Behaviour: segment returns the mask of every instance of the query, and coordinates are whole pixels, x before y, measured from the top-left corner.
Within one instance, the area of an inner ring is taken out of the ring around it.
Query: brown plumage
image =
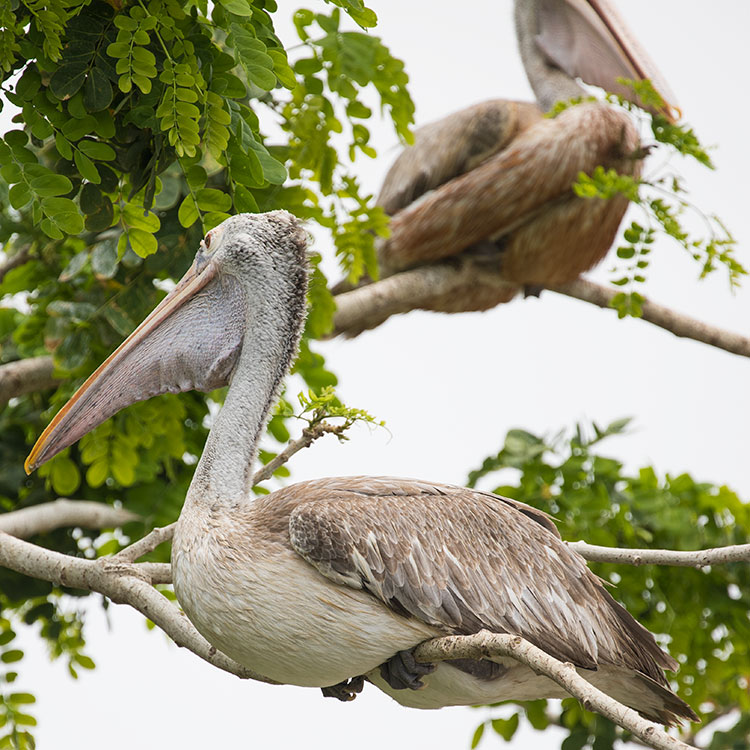
[[[392,217],[391,235],[378,249],[382,276],[421,265],[455,258],[470,259],[507,279],[508,286],[473,284],[452,294],[450,298],[436,297],[420,306],[446,312],[486,309],[513,298],[522,287],[541,287],[571,281],[600,261],[611,246],[629,202],[621,194],[608,200],[576,197],[572,187],[581,172],[591,174],[598,165],[633,177],[639,177],[641,152],[637,130],[628,115],[603,103],[588,103],[565,110],[553,119],[542,114],[558,102],[586,95],[574,78],[613,90],[621,89],[615,78],[658,78],[651,64],[631,40],[608,0],[516,0],[516,25],[522,58],[540,105],[496,99],[475,105],[417,130],[414,145],[403,150],[387,174],[377,201]]]

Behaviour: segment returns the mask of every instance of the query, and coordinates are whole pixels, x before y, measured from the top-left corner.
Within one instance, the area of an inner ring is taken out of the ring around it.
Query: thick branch
[[[499,275],[464,260],[457,264],[437,264],[413,269],[355,289],[337,294],[335,298],[337,306],[332,336],[345,334],[354,335],[363,330],[379,325],[392,315],[403,313],[419,308],[434,298],[449,296],[456,290],[474,284],[490,285],[496,283],[500,289],[509,285]],[[676,336],[690,338],[739,355],[750,357],[750,338],[715,327],[650,301],[644,299],[642,319],[671,332]],[[549,288],[552,291],[606,308],[617,291],[584,279],[579,279],[568,284]]]
[[[149,579],[148,572],[154,569],[152,564],[137,564],[125,563],[108,558],[93,560],[78,558],[48,550],[0,532],[0,565],[24,574],[60,585],[98,592],[110,598],[113,602],[129,604],[150,619],[169,635],[177,645],[187,648],[214,666],[243,678],[273,682],[235,662],[214,648],[201,636],[184,615],[151,585],[157,581]]]
[[[670,309],[649,300],[645,299],[642,306],[642,319],[671,332],[678,337],[690,338],[741,356],[750,357],[750,338],[712,326],[701,321]],[[584,279],[579,279],[568,284],[550,288],[555,292],[594,304],[601,308],[609,308],[612,298],[619,292],[617,291]]]
[[[59,381],[53,377],[53,362],[51,356],[40,356],[11,362],[0,366],[0,408],[6,404],[10,399],[29,393],[51,388],[57,385]]]
[[[621,704],[592,685],[579,675],[572,664],[559,661],[519,636],[491,633],[485,630],[468,636],[450,636],[425,642],[416,648],[414,654],[418,661],[431,662],[460,658],[478,659],[501,656],[510,657],[528,666],[537,673],[548,677],[581,702],[587,709],[596,711],[630,732],[649,746],[661,750],[688,750],[692,747],[669,735],[658,725],[643,718],[635,711]]]
[[[137,520],[139,516],[127,510],[114,508],[99,502],[59,498],[54,501],[0,514],[0,530],[15,537],[25,539],[35,535],[52,531],[59,528],[72,527],[79,527],[97,529],[118,527],[127,522]]]
[[[709,565],[743,561],[750,562],[750,544],[735,545],[724,547],[690,551],[681,551],[657,549],[625,549],[593,545],[580,541],[567,544],[586,559],[591,561],[604,562],[637,566],[649,564],[701,568]]]

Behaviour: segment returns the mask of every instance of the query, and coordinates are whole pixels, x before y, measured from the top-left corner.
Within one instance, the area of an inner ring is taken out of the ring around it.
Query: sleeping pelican
[[[477,104],[416,130],[415,144],[405,149],[388,172],[377,201],[391,217],[391,237],[378,248],[382,276],[459,255],[498,272],[508,285],[476,284],[427,302],[423,308],[448,312],[486,309],[513,298],[521,288],[532,289],[569,282],[599,262],[612,244],[629,202],[622,194],[607,200],[576,197],[572,188],[580,172],[591,174],[597,166],[638,177],[643,153],[636,128],[628,114],[603,102],[591,102],[572,107],[552,118],[543,116],[557,103],[587,96],[576,78],[639,102],[631,90],[617,82],[617,78],[650,79],[665,101],[672,97],[657,71],[618,16],[610,0],[515,0],[515,18],[520,54],[538,104],[497,99]],[[668,103],[659,113],[672,121],[678,111]]]
[[[221,652],[277,682],[323,688],[326,695],[350,700],[367,679],[403,705],[424,708],[565,695],[556,684],[510,659],[417,664],[412,650],[424,640],[447,634],[470,634],[482,629],[520,635],[560,659],[574,663],[596,685],[649,718],[666,723],[695,716],[690,707],[670,691],[662,671],[678,665],[611,596],[579,555],[567,548],[547,515],[526,505],[485,492],[415,480],[377,477],[330,478],[300,483],[256,499],[251,491],[254,458],[268,414],[296,351],[304,319],[307,281],[305,235],[293,216],[279,210],[267,214],[234,216],[206,234],[190,270],[177,286],[71,398],[40,437],[25,464],[30,472],[125,406],[160,393],[230,386],[195,472],[173,539],[172,566],[176,598],[197,629]]]

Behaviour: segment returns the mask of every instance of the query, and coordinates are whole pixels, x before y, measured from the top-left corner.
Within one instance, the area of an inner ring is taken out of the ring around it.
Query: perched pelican
[[[213,645],[237,661],[281,683],[322,687],[325,694],[349,700],[367,679],[404,705],[425,708],[564,695],[554,683],[510,659],[417,665],[411,650],[424,640],[446,634],[468,634],[482,629],[521,635],[558,658],[575,663],[593,683],[649,718],[666,723],[696,716],[668,687],[662,669],[676,670],[678,663],[659,648],[651,635],[614,601],[580,556],[565,546],[548,516],[528,506],[484,492],[414,480],[376,477],[329,478],[297,484],[256,499],[250,491],[258,440],[282,380],[294,358],[304,318],[307,281],[305,235],[293,216],[279,210],[263,215],[237,214],[205,235],[193,265],[178,285],[84,384],[47,427],[26,461],[30,472],[126,405],[167,391],[208,390],[230,382],[224,406],[216,418],[189,489],[173,540],[172,567],[177,599],[194,625]]]
[[[448,312],[486,309],[511,299],[519,290],[569,282],[600,261],[612,244],[629,201],[621,194],[608,200],[577,198],[572,189],[580,172],[591,174],[598,165],[625,175],[639,176],[642,154],[638,134],[630,115],[603,102],[584,103],[550,118],[543,116],[559,102],[587,96],[576,77],[637,102],[632,91],[618,83],[617,78],[650,79],[666,102],[671,94],[608,0],[515,0],[515,18],[520,54],[538,104],[497,99],[477,104],[416,130],[415,145],[405,148],[388,172],[377,201],[391,217],[391,236],[378,250],[382,276],[387,276],[404,269],[461,255],[500,272],[508,286],[474,284],[447,297],[436,297],[423,307]],[[672,121],[677,110],[668,103],[660,113]]]

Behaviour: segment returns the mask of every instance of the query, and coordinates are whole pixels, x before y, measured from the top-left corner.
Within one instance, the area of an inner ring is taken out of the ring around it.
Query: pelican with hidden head
[[[456,112],[415,131],[415,145],[405,148],[387,173],[377,201],[391,217],[389,238],[378,249],[382,277],[423,264],[457,258],[471,258],[483,268],[492,269],[508,284],[474,282],[445,296],[438,296],[419,305],[426,309],[450,312],[487,309],[513,298],[522,288],[531,289],[570,282],[600,261],[612,245],[629,200],[621,194],[607,200],[576,197],[572,187],[581,172],[591,174],[597,166],[638,177],[643,154],[635,124],[626,112],[603,102],[586,102],[565,110],[553,118],[544,116],[558,103],[588,96],[576,78],[641,104],[631,88],[619,84],[617,79],[648,80],[667,103],[674,99],[652,62],[635,41],[610,0],[515,0],[515,20],[521,58],[538,103],[493,99]],[[673,122],[679,111],[669,102],[658,112]]]
[[[645,716],[665,724],[696,716],[669,688],[663,672],[678,665],[612,597],[578,554],[567,548],[547,515],[524,504],[485,492],[415,480],[380,477],[327,478],[296,484],[257,498],[250,490],[259,438],[280,385],[296,353],[305,314],[307,278],[305,235],[293,215],[277,212],[233,216],[207,234],[190,269],[176,287],[71,398],[40,437],[25,464],[30,472],[125,406],[157,394],[230,385],[195,472],[172,542],[172,569],[176,598],[196,628],[217,648],[240,663],[280,683],[321,687],[326,695],[350,700],[367,679],[403,705],[423,708],[564,696],[557,684],[510,659],[460,660],[432,665],[416,664],[412,651],[419,643],[437,636],[488,631],[521,635],[557,658],[574,663],[591,682]]]

